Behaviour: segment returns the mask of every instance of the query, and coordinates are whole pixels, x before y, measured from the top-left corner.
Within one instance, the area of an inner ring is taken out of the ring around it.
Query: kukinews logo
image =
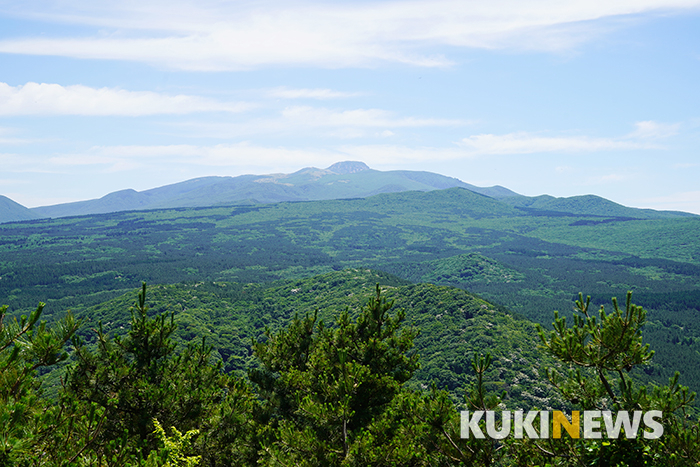
[[[494,439],[504,439],[512,434],[516,438],[544,439],[549,438],[561,438],[563,429],[572,438],[601,439],[605,433],[606,438],[615,439],[623,436],[629,439],[637,438],[640,426],[644,425],[642,436],[646,439],[659,439],[665,430],[659,420],[663,417],[662,411],[620,411],[616,412],[596,410],[592,411],[572,411],[570,418],[560,411],[513,411],[500,411],[500,429],[497,425],[496,411],[461,411],[461,437],[483,439],[487,437]],[[485,425],[486,435],[481,429]],[[534,428],[537,424],[539,431]]]

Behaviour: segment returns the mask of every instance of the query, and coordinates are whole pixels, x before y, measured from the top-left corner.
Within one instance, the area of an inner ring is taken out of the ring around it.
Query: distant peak
[[[326,170],[339,174],[349,174],[364,171],[371,169],[363,162],[357,161],[344,161],[342,162],[338,162],[330,166]]]

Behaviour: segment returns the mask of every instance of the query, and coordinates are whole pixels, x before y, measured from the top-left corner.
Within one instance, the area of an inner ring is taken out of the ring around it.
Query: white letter
[[[469,417],[469,411],[461,411],[461,438],[470,438],[470,429],[473,433],[475,438],[480,439],[484,439],[485,437],[483,433],[479,428],[478,423],[483,415],[485,411],[475,411],[472,418]]]
[[[660,438],[663,434],[664,428],[662,424],[654,420],[656,418],[662,418],[662,411],[654,410],[655,411],[650,411],[644,414],[644,422],[647,427],[652,429],[654,431],[650,432],[644,431],[644,439],[656,439]]]
[[[496,430],[495,415],[495,411],[486,411],[486,427],[487,433],[491,438],[496,439],[503,439],[507,437],[510,433],[511,429],[511,411],[506,411],[502,412],[502,426],[500,431]]]
[[[642,411],[634,411],[633,421],[630,423],[629,412],[625,411],[619,411],[613,424],[612,416],[610,411],[603,411],[602,415],[606,426],[606,431],[609,438],[618,438],[621,427],[624,425],[625,434],[627,439],[631,439],[636,438],[637,432],[642,415]]]
[[[598,430],[601,426],[600,420],[593,420],[601,417],[601,411],[584,411],[583,414],[584,415],[583,420],[583,437],[586,439],[601,439],[602,435]]]
[[[549,411],[540,411],[540,439],[545,439],[549,438]]]
[[[523,411],[515,411],[514,416],[515,438],[519,439],[523,439],[523,427],[529,439],[538,439],[539,437],[532,425],[533,422],[538,413],[537,411],[529,411],[527,415],[523,421]]]

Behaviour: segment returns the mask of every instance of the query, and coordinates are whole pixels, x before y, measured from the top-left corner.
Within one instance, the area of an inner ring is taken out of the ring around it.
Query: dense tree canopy
[[[488,465],[545,466],[688,466],[700,463],[700,436],[692,405],[694,394],[678,384],[678,374],[664,387],[642,387],[629,371],[652,360],[653,353],[642,341],[646,310],[632,304],[629,295],[623,308],[614,299],[612,313],[590,311],[590,300],[579,298],[572,327],[556,314],[552,331],[540,330],[542,349],[562,362],[546,374],[573,409],[662,410],[663,439],[581,439],[564,436],[560,439],[481,439],[460,437],[460,410],[502,410],[509,401],[489,390],[489,368],[496,363],[489,355],[470,355],[472,382],[464,387],[464,399],[456,402],[450,393],[436,388],[411,389],[405,384],[419,367],[419,357],[413,345],[419,329],[405,323],[405,311],[395,309],[380,286],[359,313],[346,309],[327,325],[316,313],[294,318],[286,327],[268,331],[253,346],[257,364],[246,377],[227,374],[207,343],[178,347],[172,337],[176,327],[172,313],[149,313],[143,284],[126,334],[110,336],[97,326],[95,343],[89,346],[74,336],[79,324],[70,313],[51,327],[40,321],[42,304],[27,318],[5,322],[5,308],[0,315],[0,466],[133,465],[174,465],[427,466]],[[72,357],[60,389],[52,395],[43,394],[38,371]]]

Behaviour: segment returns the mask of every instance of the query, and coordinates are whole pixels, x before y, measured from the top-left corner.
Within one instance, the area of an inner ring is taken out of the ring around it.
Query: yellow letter
[[[579,439],[580,435],[580,424],[579,411],[572,411],[572,421],[570,422],[562,411],[553,411],[553,437],[557,439],[561,438],[561,431],[562,425],[571,438]]]

